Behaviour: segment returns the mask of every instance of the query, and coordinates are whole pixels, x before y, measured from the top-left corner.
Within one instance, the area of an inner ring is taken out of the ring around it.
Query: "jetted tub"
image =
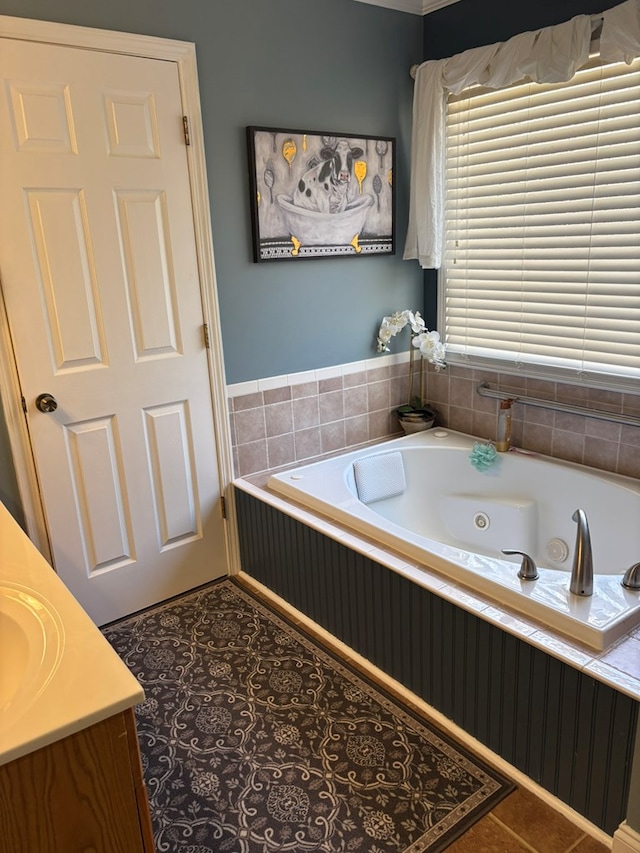
[[[592,647],[601,650],[640,622],[640,592],[622,588],[620,581],[625,570],[640,560],[640,481],[522,451],[498,454],[492,467],[480,472],[472,466],[469,455],[476,439],[450,430],[434,429],[392,440],[272,476],[269,488],[354,529],[400,553]],[[571,516],[578,507],[586,512],[590,528],[594,570],[594,595],[586,597],[570,594],[569,586],[577,527]],[[540,577],[535,581],[519,579],[520,556],[504,557],[502,549],[524,551],[536,561]],[[376,492],[395,491],[401,493],[375,500]],[[355,462],[360,476],[356,483]]]

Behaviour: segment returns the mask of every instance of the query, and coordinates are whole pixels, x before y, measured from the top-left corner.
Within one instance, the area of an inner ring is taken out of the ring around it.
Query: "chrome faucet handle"
[[[621,581],[621,585],[627,589],[632,590],[640,590],[640,562],[638,562],[629,567],[625,573]]]
[[[518,577],[524,580],[534,580],[539,577],[536,564],[532,558],[527,554],[521,551],[509,549],[501,549],[501,552],[506,555],[519,555],[523,557],[520,569],[518,573]]]

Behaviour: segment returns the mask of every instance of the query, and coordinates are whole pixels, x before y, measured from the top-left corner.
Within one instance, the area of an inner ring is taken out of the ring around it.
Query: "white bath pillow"
[[[406,490],[406,482],[402,454],[398,451],[368,456],[354,461],[353,465],[356,484],[359,499],[366,504],[379,500],[401,494]]]

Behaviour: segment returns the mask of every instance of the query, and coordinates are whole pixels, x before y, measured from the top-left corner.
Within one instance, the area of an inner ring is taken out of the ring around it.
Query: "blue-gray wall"
[[[321,367],[372,357],[379,318],[392,310],[422,306],[422,276],[417,264],[400,260],[406,226],[412,87],[409,68],[422,54],[422,18],[349,0],[193,0],[0,0],[0,13],[186,40],[196,43],[211,201],[214,242],[227,381],[231,383]],[[245,127],[250,124],[287,128],[392,136],[399,140],[396,174],[398,255],[256,264],[252,263]]]
[[[462,0],[436,11],[425,18],[424,37],[424,59],[435,59],[444,58],[474,47],[503,41],[518,33],[537,29],[566,21],[579,14],[596,14],[619,4],[622,0],[536,0],[532,2],[514,2],[510,0]]]

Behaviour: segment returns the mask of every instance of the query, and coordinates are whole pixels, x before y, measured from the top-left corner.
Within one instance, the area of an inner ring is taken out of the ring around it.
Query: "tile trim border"
[[[406,363],[409,359],[409,351],[400,353],[381,356],[374,358],[290,374],[286,374],[227,385],[227,397],[233,398],[263,391],[344,376],[364,371]]]

